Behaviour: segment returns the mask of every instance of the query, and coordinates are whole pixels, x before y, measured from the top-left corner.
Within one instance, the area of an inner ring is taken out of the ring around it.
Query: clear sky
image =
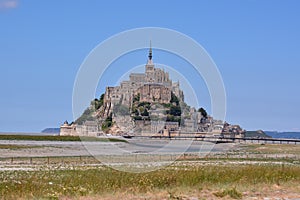
[[[226,120],[232,123],[241,125],[244,129],[285,130],[300,130],[300,95],[299,91],[300,79],[300,0],[246,0],[168,1],[151,0],[147,1],[134,0],[128,1],[67,0],[55,1],[0,0],[0,131],[9,131],[38,132],[47,127],[58,127],[65,119],[72,120],[72,91],[76,74],[81,64],[90,51],[102,41],[113,35],[125,30],[142,27],[161,27],[173,29],[183,33],[193,38],[205,48],[217,65],[223,78],[227,94],[227,115]],[[141,64],[146,61],[146,51],[132,57]],[[163,52],[154,52],[154,60],[163,63]],[[203,103],[204,108],[210,106],[204,90]]]

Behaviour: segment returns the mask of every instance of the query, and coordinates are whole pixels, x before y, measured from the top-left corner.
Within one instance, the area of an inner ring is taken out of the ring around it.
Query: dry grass
[[[299,154],[300,152],[300,145],[284,144],[263,144],[265,145],[257,144],[249,144],[251,145],[247,145],[243,146],[243,149],[248,152],[250,153],[269,154]]]
[[[0,149],[6,149],[15,150],[19,149],[34,148],[41,148],[41,146],[31,145],[22,145],[6,144],[0,144]]]
[[[288,188],[294,186],[300,185],[300,166],[271,166],[245,165],[243,166],[221,166],[174,167],[144,174],[134,174],[112,170],[108,168],[92,169],[78,169],[58,170],[22,171],[0,172],[0,199],[69,199],[78,198],[87,199],[95,197],[104,197],[109,199],[122,194],[138,199],[142,195],[152,195],[153,199],[159,194],[169,199],[184,199],[188,196],[192,196],[201,197],[201,194],[206,194],[212,198],[242,198],[245,194],[250,195],[258,191],[253,189],[258,187],[262,188],[265,186],[275,186]],[[300,195],[300,188],[294,188],[296,193]]]
[[[0,140],[21,140],[40,141],[93,141],[112,142],[127,142],[127,141],[122,139],[116,138],[107,138],[89,137],[70,136],[51,136],[33,135],[0,135]]]

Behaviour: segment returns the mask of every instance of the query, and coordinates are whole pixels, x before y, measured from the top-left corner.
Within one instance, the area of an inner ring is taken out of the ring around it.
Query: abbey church
[[[179,82],[172,82],[169,76],[169,73],[159,68],[155,68],[152,59],[152,49],[150,45],[150,47],[147,64],[145,66],[145,73],[131,73],[129,77],[130,80],[121,82],[120,86],[112,87],[107,87],[105,92],[104,99],[104,111],[102,117],[106,117],[109,116],[115,105],[120,104],[130,107],[132,106],[134,96],[139,94],[141,102],[147,102],[154,103],[152,102],[163,103],[169,103],[171,99],[171,95],[172,91],[180,100],[180,101],[184,101],[184,97],[183,92],[180,88]]]

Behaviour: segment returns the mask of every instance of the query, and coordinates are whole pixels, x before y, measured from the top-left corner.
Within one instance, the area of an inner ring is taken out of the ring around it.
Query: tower
[[[154,80],[154,65],[152,59],[152,45],[150,40],[150,46],[149,50],[148,59],[147,63],[145,67],[146,79],[146,81],[150,83],[153,82],[154,82],[155,78]]]
[[[148,61],[152,61],[152,45],[150,40],[150,46],[148,58]]]

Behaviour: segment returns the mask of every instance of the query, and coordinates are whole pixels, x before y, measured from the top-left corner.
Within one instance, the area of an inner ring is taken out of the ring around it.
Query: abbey
[[[182,90],[180,90],[180,86],[179,82],[172,82],[169,76],[169,73],[159,68],[155,68],[152,59],[152,50],[151,46],[150,46],[147,64],[145,66],[145,73],[131,73],[128,81],[121,82],[120,86],[112,87],[106,87],[104,98],[104,105],[102,113],[102,117],[106,117],[110,115],[112,111],[114,106],[120,104],[130,107],[132,106],[134,96],[139,95],[140,101],[154,103],[152,102],[163,103],[169,103],[171,99],[171,93],[178,97],[180,101],[184,101],[184,95]]]
[[[181,134],[193,133],[204,134],[233,134],[236,136],[242,136],[244,132],[239,126],[232,126],[220,120],[216,120],[209,116],[203,108],[197,110],[187,105],[184,101],[184,95],[180,87],[179,81],[174,83],[170,78],[169,73],[160,68],[156,68],[152,59],[152,49],[150,44],[149,54],[144,73],[131,73],[128,80],[121,82],[119,86],[113,87],[106,87],[105,93],[98,99],[93,100],[90,106],[75,122],[70,124],[66,121],[61,127],[60,131],[60,135],[96,136],[106,134],[122,135],[127,134],[148,136],[154,134],[168,136],[177,136]]]

